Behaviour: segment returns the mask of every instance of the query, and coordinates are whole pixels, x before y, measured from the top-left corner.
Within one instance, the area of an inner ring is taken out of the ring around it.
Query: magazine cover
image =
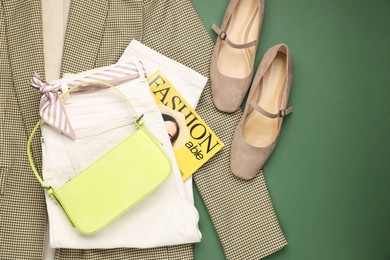
[[[190,176],[222,148],[224,144],[200,117],[196,112],[186,101],[162,73],[158,71],[148,78],[150,89],[161,111],[174,152],[184,181]]]

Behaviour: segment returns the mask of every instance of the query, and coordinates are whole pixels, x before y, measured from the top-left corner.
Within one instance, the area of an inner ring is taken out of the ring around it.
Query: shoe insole
[[[282,93],[286,78],[286,55],[282,53],[278,53],[263,77],[262,83],[261,96],[258,102],[258,105],[268,112],[271,113],[279,113],[279,100]],[[267,117],[256,110],[252,110],[248,115],[244,123],[243,132],[243,137],[246,142],[256,147],[264,147],[270,145],[275,139],[278,133],[279,123],[280,118],[271,118]],[[259,89],[258,87],[252,97],[255,98],[259,95]]]
[[[260,18],[259,12],[257,8],[258,0],[240,0],[237,5],[230,19],[230,23],[226,32],[227,36],[233,43],[242,44],[250,42],[258,39],[258,34]],[[218,70],[223,75],[235,78],[245,78],[249,76],[252,68],[252,63],[255,53],[255,47],[240,49],[234,48],[222,41],[219,53],[218,64]],[[245,39],[246,33],[249,26],[254,15],[256,15],[248,34],[247,39]]]

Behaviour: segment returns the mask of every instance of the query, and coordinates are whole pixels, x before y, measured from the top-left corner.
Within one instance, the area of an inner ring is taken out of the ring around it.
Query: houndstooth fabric
[[[39,94],[28,87],[27,81],[33,71],[37,71],[40,75],[44,75],[43,49],[41,21],[41,4],[39,0],[1,0],[0,21],[0,199],[0,259],[42,259],[46,225],[46,213],[43,192],[30,169],[26,156],[25,147],[28,136],[38,119]],[[78,0],[71,3],[65,39],[61,73],[74,73],[115,63],[131,40],[136,39],[167,56],[187,65],[204,75],[208,76],[213,44],[189,0],[103,0],[99,1],[85,0]],[[232,135],[241,113],[227,114],[217,111],[212,104],[210,85],[207,85],[197,108],[199,113],[224,142],[226,146],[194,175],[195,182],[208,210],[224,249],[227,259],[259,259],[285,246],[286,242],[275,215],[262,172],[253,181],[244,181],[234,177],[230,171],[229,160]],[[192,259],[192,245],[175,246],[149,249],[74,250],[68,249],[56,249],[56,259]],[[40,144],[37,137],[32,146],[34,160],[40,172],[41,158]]]
[[[181,245],[175,246],[156,248],[146,249],[118,248],[119,249],[106,249],[86,250],[64,249],[56,249],[55,259],[68,260],[83,259],[106,260],[129,259],[133,260],[156,259],[172,260],[193,259],[193,254],[190,245]]]
[[[41,11],[35,6],[28,6],[22,1],[2,1],[0,13],[0,164],[2,189],[0,197],[0,259],[40,259],[43,251],[43,240],[45,235],[46,215],[46,210],[44,202],[44,195],[39,187],[27,161],[25,148],[27,137],[21,105],[23,101],[24,110],[32,109],[39,101],[37,93],[29,90],[26,92],[21,89],[22,84],[26,85],[26,80],[30,73],[25,73],[34,67],[43,69],[43,62],[33,58],[38,55],[44,55],[40,47],[41,40],[28,41],[30,37],[34,38],[33,30],[39,30],[39,24],[29,22],[34,20],[35,13]],[[18,12],[26,17],[14,22],[9,21],[9,17],[15,17]],[[39,163],[39,144],[35,141],[34,148],[35,157]],[[25,58],[19,59],[19,57],[27,57],[32,58],[28,63]]]

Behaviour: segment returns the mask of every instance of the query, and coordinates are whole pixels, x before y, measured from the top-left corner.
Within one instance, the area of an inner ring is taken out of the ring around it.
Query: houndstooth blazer
[[[40,75],[44,75],[44,62],[41,11],[41,2],[37,0],[1,0],[0,19],[0,259],[43,259],[47,218],[43,191],[32,172],[27,159],[25,146],[29,135],[38,119],[39,93],[28,86],[27,82],[33,71],[37,71]],[[65,40],[61,69],[61,73],[74,73],[115,63],[131,40],[136,39],[167,56],[177,60],[207,76],[213,48],[213,44],[189,0],[78,0],[71,3]],[[229,166],[230,146],[232,135],[242,113],[227,114],[219,112],[213,107],[210,86],[207,85],[197,109],[199,113],[225,143],[226,147],[195,174],[194,179],[211,217],[228,259],[259,259],[285,246],[286,242],[273,209],[262,172],[250,182],[238,179],[231,174]],[[56,259],[193,259],[192,245],[181,245],[151,249],[133,249],[87,250],[56,249]],[[34,160],[40,172],[41,166],[41,154],[39,138],[35,139],[32,149]]]

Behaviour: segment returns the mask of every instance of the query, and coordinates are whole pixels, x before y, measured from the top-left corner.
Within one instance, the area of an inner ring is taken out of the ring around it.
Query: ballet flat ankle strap
[[[257,111],[267,117],[272,118],[277,118],[284,117],[292,113],[293,111],[293,107],[291,107],[284,109],[279,110],[279,112],[277,113],[271,113],[265,110],[261,107],[253,100],[250,103],[251,106]]]
[[[230,46],[234,48],[241,49],[257,46],[257,40],[250,42],[242,44],[237,44],[232,42],[228,37],[225,31],[222,30],[214,24],[212,26],[213,31],[217,34],[220,39],[224,41]]]

